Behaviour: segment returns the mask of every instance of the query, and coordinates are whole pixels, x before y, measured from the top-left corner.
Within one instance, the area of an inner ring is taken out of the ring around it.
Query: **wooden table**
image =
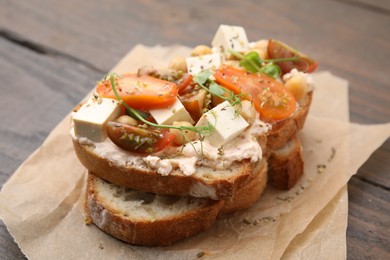
[[[178,43],[190,46],[209,43],[220,23],[245,26],[250,39],[274,37],[297,47],[320,61],[319,70],[327,70],[350,81],[350,116],[352,122],[372,124],[390,122],[390,88],[389,84],[390,52],[390,2],[386,0],[321,0],[259,1],[135,1],[116,0],[110,1],[77,0],[59,1],[37,0],[22,1],[0,0],[0,73],[1,77],[0,114],[0,185],[4,183],[31,152],[39,146],[51,130],[113,65],[134,46],[138,43],[152,46],[157,44],[168,45]],[[390,169],[390,140],[378,149],[349,182],[349,212],[347,236],[348,259],[383,259],[390,256],[390,180],[388,176]],[[0,259],[24,259],[23,255],[1,222],[0,229]]]

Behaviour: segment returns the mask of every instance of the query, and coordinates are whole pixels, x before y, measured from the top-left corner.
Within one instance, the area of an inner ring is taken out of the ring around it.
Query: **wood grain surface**
[[[16,169],[42,142],[51,130],[112,66],[133,47],[139,43],[151,46],[158,44],[167,45],[178,43],[190,46],[209,43],[219,24],[242,25],[246,30],[249,38],[253,40],[273,37],[297,46],[320,62],[319,70],[328,70],[350,82],[350,103],[351,121],[359,123],[381,123],[390,121],[390,88],[389,84],[390,52],[390,2],[385,0],[352,0],[228,1],[156,1],[146,0],[129,1],[121,0],[103,1],[87,0],[83,1],[73,0],[64,1],[32,0],[26,1],[0,0],[0,63],[1,89],[0,102],[2,106],[0,113],[0,185],[4,184]],[[349,259],[390,259],[390,162],[390,141],[388,140],[367,161],[349,183],[349,223],[347,233],[347,253]],[[2,222],[0,228],[0,259],[23,259],[24,256],[7,231]]]

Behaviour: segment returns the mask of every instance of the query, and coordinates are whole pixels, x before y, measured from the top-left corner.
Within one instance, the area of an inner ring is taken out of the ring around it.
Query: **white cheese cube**
[[[195,57],[191,57],[186,59],[187,69],[190,74],[195,75],[205,70],[216,70],[221,64],[222,57],[220,53],[212,53],[214,54],[203,55]]]
[[[149,111],[150,113],[157,122],[159,124],[171,125],[175,121],[187,121],[191,123],[193,123],[194,122],[190,115],[181,102],[178,98],[176,98],[176,102],[170,107],[169,108],[157,109],[153,109]]]
[[[103,98],[99,98],[91,97],[73,116],[74,130],[75,136],[80,137],[84,137],[94,142],[102,142],[107,137],[106,126],[107,122],[115,119],[120,116],[122,111],[121,107],[116,100],[112,99]]]
[[[231,57],[230,49],[234,51],[240,52],[248,50],[248,45],[249,47],[247,36],[245,31],[243,27],[237,26],[220,25],[212,41],[212,48],[218,48],[227,58]]]
[[[231,106],[229,102],[225,101],[203,115],[198,122],[196,126],[202,126],[210,124],[215,128],[211,135],[204,138],[209,141],[212,146],[219,147],[228,142],[240,134],[249,124],[238,114],[236,112],[235,108]]]

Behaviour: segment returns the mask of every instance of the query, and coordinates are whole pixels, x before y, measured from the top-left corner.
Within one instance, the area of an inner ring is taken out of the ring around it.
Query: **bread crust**
[[[268,174],[267,167],[267,161],[264,159],[258,162],[256,166],[253,170],[252,180],[248,183],[238,188],[232,199],[226,199],[224,205],[219,214],[220,215],[231,213],[249,208],[251,206],[259,199],[265,189],[267,185],[267,172]]]
[[[233,163],[227,170],[215,170],[211,168],[203,167],[198,167],[198,172],[189,176],[184,175],[180,170],[173,170],[169,175],[164,176],[153,170],[141,169],[125,165],[118,165],[100,156],[93,151],[94,147],[92,146],[81,144],[77,141],[73,140],[74,149],[79,160],[88,170],[92,172],[98,177],[115,184],[131,188],[137,190],[159,194],[196,197],[203,198],[211,198],[216,200],[232,198],[238,188],[249,183],[252,179],[252,171],[256,163],[245,160]],[[206,178],[213,175],[214,170],[225,174],[220,178]],[[198,174],[200,168],[203,173]]]
[[[192,199],[204,201],[203,205],[199,207],[175,216],[158,219],[151,221],[141,219],[137,220],[131,219],[123,215],[120,210],[115,208],[101,196],[96,186],[97,177],[89,173],[87,185],[85,209],[87,216],[100,229],[114,237],[121,240],[135,245],[152,246],[165,246],[170,245],[175,242],[195,235],[209,228],[215,221],[217,215],[223,205],[224,201],[215,201],[207,199]]]
[[[269,167],[269,181],[275,188],[282,189],[286,190],[292,188],[298,181],[304,173],[304,163],[302,155],[302,146],[300,141],[296,136],[285,145],[287,146],[278,150],[272,151],[268,159]]]
[[[278,121],[271,123],[272,128],[267,134],[267,151],[273,151],[281,148],[286,145],[289,141],[295,137],[299,131],[303,128],[307,115],[309,111],[312,100],[313,91],[310,91],[299,103],[299,109],[291,116],[283,120]]]

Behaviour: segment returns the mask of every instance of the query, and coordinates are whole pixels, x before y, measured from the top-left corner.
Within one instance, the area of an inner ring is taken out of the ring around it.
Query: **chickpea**
[[[115,121],[120,123],[129,125],[133,126],[137,126],[138,125],[138,121],[135,119],[127,115],[123,115],[121,116],[115,120]]]
[[[191,54],[191,56],[198,56],[210,54],[212,53],[212,49],[209,47],[205,45],[199,45],[195,47]]]
[[[168,67],[171,69],[178,71],[187,72],[187,66],[186,62],[184,58],[180,56],[176,56],[178,57],[174,57],[170,62]]]
[[[268,40],[260,40],[255,43],[255,44],[251,49],[251,51],[255,51],[259,53],[260,58],[265,59],[269,58],[268,57]]]
[[[296,74],[285,82],[285,86],[287,90],[288,90],[293,94],[297,101],[299,101],[304,97],[308,90],[308,85],[303,76],[299,74]]]
[[[253,52],[257,52],[259,56],[262,60],[264,60],[268,58],[268,56],[267,52],[261,49],[257,48],[254,48],[250,50],[246,53]]]
[[[261,50],[266,50],[268,49],[268,45],[269,41],[267,40],[260,40],[256,42],[254,48],[263,49]]]
[[[170,132],[175,135],[174,139],[174,143],[178,145],[182,145],[186,143],[195,139],[196,137],[196,133],[192,131],[186,130],[181,131],[177,129],[169,129]],[[173,124],[175,126],[190,126],[191,128],[192,124],[190,122],[186,121],[174,121]]]
[[[249,123],[253,123],[256,117],[256,111],[252,103],[253,102],[247,101],[249,100],[245,100],[241,102],[241,105],[238,105],[238,111],[243,118]]]

